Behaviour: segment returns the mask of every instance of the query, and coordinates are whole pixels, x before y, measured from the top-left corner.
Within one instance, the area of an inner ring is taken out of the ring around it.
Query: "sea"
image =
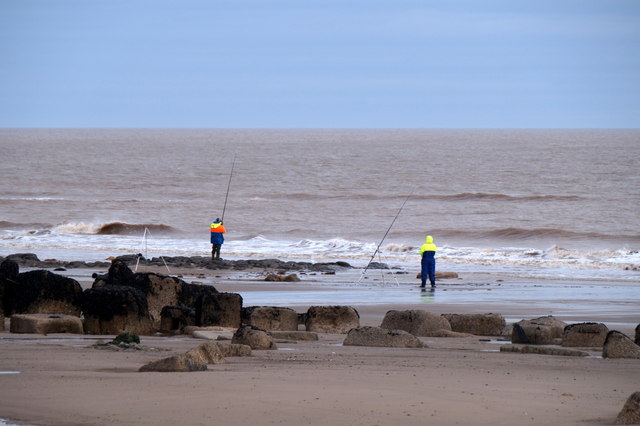
[[[438,267],[458,271],[508,272],[525,277],[611,279],[640,282],[640,130],[585,130],[241,129],[5,129],[0,130],[0,256],[16,253],[35,253],[41,259],[96,261],[119,255],[140,253],[146,256],[210,256],[209,225],[221,217],[227,230],[221,256],[228,259],[263,258],[317,262],[344,261],[361,268],[374,261],[405,270],[419,269],[418,249],[429,234],[438,247]]]

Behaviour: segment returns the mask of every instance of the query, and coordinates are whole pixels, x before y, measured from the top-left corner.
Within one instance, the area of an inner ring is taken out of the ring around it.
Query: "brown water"
[[[443,260],[516,264],[553,258],[565,266],[568,256],[601,268],[603,264],[639,265],[640,231],[640,130],[127,130],[4,130],[0,130],[0,255],[18,251],[54,252],[65,249],[80,253],[138,250],[146,227],[157,251],[166,254],[207,254],[209,221],[222,216],[230,175],[231,179],[224,218],[227,229],[226,253],[237,256],[350,257],[366,261],[389,229],[381,249],[399,261],[411,258],[427,233],[434,236]]]

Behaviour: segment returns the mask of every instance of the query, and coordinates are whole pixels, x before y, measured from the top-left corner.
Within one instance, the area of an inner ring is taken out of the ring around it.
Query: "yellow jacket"
[[[429,235],[427,236],[426,237],[426,241],[420,248],[420,253],[421,257],[422,257],[425,251],[434,252],[434,254],[437,250],[436,246],[433,242],[433,237]]]

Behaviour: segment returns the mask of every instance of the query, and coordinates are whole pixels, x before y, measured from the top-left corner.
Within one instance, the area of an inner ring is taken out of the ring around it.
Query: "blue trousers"
[[[427,278],[430,280],[431,286],[435,286],[435,267],[436,261],[433,259],[423,258],[421,264],[421,278],[422,286],[426,286],[426,282]]]

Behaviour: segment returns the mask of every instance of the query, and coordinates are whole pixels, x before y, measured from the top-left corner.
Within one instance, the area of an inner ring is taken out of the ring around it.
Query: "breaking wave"
[[[466,237],[476,239],[488,239],[511,240],[515,241],[542,238],[549,238],[567,240],[594,240],[623,241],[640,243],[640,235],[617,235],[603,234],[592,232],[577,232],[554,228],[540,228],[528,229],[513,227],[484,231],[454,231],[448,230],[436,231],[440,236],[457,237]]]
[[[131,235],[133,236],[142,235],[148,232],[155,234],[169,234],[177,231],[176,229],[168,225],[162,224],[132,224],[121,222],[112,222],[104,224],[95,224],[79,222],[80,223],[67,223],[56,226],[53,230],[54,232],[76,234],[118,235]]]

